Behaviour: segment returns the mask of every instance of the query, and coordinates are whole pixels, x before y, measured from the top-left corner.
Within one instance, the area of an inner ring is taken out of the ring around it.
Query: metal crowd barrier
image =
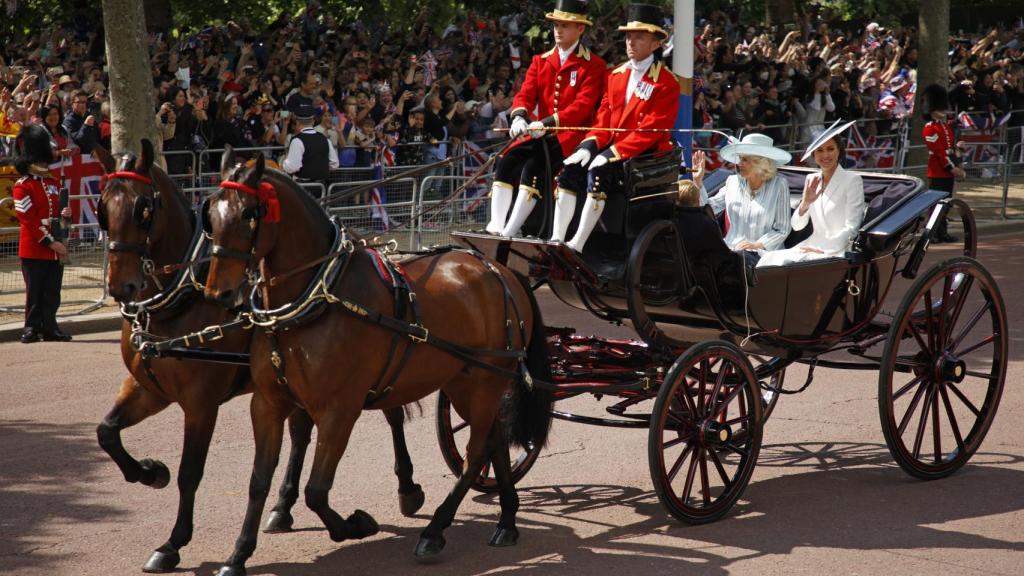
[[[344,225],[365,236],[379,236],[387,240],[396,240],[400,249],[413,250],[420,248],[416,238],[416,226],[405,226],[391,231],[394,226],[407,222],[418,210],[419,190],[416,178],[409,177],[398,179],[385,185],[383,191],[378,190],[376,194],[384,193],[379,204],[371,201],[374,191],[365,192],[366,200],[358,203],[356,198],[345,201],[329,203],[326,208],[330,214],[338,216]],[[341,182],[331,184],[326,191],[328,196],[359,186],[376,182],[376,180]]]

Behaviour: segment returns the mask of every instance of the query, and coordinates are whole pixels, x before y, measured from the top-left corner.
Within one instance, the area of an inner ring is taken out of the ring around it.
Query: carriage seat
[[[728,286],[756,285],[756,272],[753,265],[749,263],[742,253],[730,250],[721,234],[718,222],[708,206],[701,207],[676,207],[674,211],[674,220],[678,229],[685,254],[693,266],[698,282],[703,278],[707,281],[713,280],[720,288]]]

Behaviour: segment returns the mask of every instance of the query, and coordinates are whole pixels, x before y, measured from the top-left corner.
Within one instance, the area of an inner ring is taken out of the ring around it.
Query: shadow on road
[[[47,568],[68,565],[66,556],[54,549],[60,544],[40,544],[53,538],[41,536],[59,533],[62,526],[72,523],[88,523],[102,519],[109,520],[119,514],[118,508],[89,501],[93,496],[81,488],[99,476],[97,469],[106,464],[105,457],[96,447],[90,426],[83,424],[59,426],[18,420],[0,423],[0,535],[0,571],[15,575],[29,568],[45,572]]]
[[[449,543],[438,565],[417,565],[411,553],[420,528],[381,527],[394,536],[367,542],[347,544],[324,556],[300,563],[252,564],[249,574],[330,575],[346,572],[440,575],[519,571],[540,574],[642,573],[647,574],[726,574],[735,562],[768,555],[787,554],[802,547],[848,550],[995,550],[1024,551],[1023,542],[1000,539],[1002,535],[958,531],[957,521],[1015,512],[1024,507],[1024,474],[1000,466],[1019,463],[1021,457],[983,452],[951,478],[926,483],[907,476],[893,463],[884,444],[812,443],[794,445],[769,445],[762,448],[762,475],[757,472],[743,499],[724,520],[709,525],[687,526],[668,516],[652,491],[608,485],[533,486],[520,488],[520,544],[514,548],[496,549],[485,546],[497,519],[497,496],[476,494],[475,501],[494,503],[493,515],[460,515],[446,534]],[[627,507],[641,520],[624,525],[607,523],[610,507]],[[796,469],[796,473],[759,480],[758,476],[775,473],[770,468]],[[217,568],[210,562],[197,569],[199,575]]]

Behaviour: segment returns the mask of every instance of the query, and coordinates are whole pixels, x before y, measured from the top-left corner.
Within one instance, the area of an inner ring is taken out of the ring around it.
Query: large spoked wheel
[[[882,429],[889,449],[896,462],[909,474],[922,479],[936,479],[950,475],[966,463],[983,441],[997,410],[1006,375],[1008,338],[1006,314],[1003,299],[993,278],[981,264],[969,257],[957,257],[937,265],[915,281],[897,310],[882,357],[878,396]]]
[[[737,346],[722,341],[709,341],[691,347],[673,365],[660,388],[651,419],[648,448],[650,472],[658,497],[673,516],[685,522],[699,524],[715,521],[725,515],[739,498],[750,480],[761,447],[763,426],[761,390],[749,361]]]
[[[451,472],[457,476],[462,474],[464,459],[463,450],[469,438],[469,426],[452,407],[450,399],[443,392],[439,392],[436,413],[436,430],[442,455]],[[539,450],[532,447],[526,450],[514,446],[509,448],[513,482],[516,483],[524,477],[533,466],[539,454]],[[471,487],[480,492],[489,493],[498,492],[498,483],[489,462]]]
[[[769,375],[758,381],[761,388],[762,406],[763,417],[762,422],[766,423],[769,419],[782,393],[786,372],[786,368],[782,368],[777,370],[772,370]],[[764,357],[757,355],[750,355],[748,357],[754,366],[755,375],[765,366],[779,361],[775,358]]]

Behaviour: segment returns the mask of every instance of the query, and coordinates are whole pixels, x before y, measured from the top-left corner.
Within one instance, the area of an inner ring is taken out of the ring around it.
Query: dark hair
[[[846,139],[842,133],[836,135],[822,143],[823,144],[817,148],[820,149],[823,145],[829,141],[835,141],[838,148],[838,164],[841,165],[846,156]]]

